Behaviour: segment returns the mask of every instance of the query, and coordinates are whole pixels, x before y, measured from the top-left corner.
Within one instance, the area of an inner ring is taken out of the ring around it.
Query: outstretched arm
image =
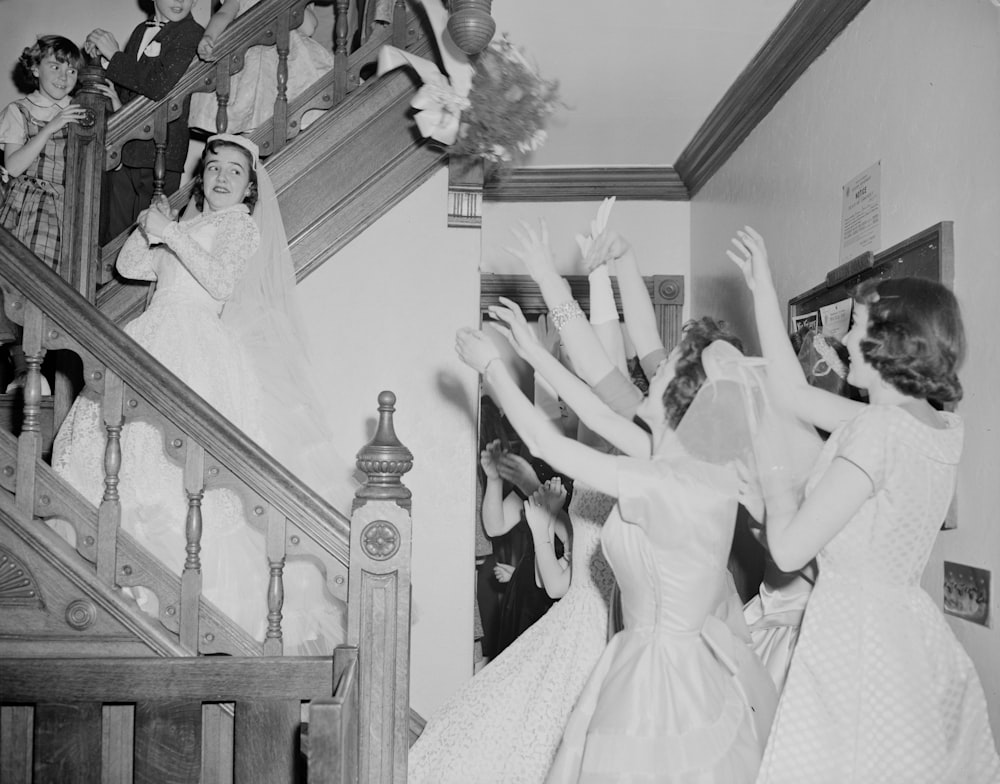
[[[768,361],[768,372],[772,394],[780,404],[803,420],[830,432],[859,413],[866,405],[809,385],[785,331],[777,294],[773,282],[763,237],[747,225],[732,241],[737,251],[727,250],[727,254],[743,273],[748,286],[753,294],[755,318],[763,355]]]
[[[532,534],[535,556],[536,577],[550,598],[558,599],[565,595],[571,580],[571,571],[569,558],[557,559],[555,553],[556,523],[567,494],[558,477],[543,483],[524,503],[525,517]]]
[[[589,250],[584,262],[589,271],[598,269],[602,266],[608,266],[617,278],[626,326],[640,360],[649,355],[661,356],[664,351],[655,314],[645,283],[639,270],[637,260],[630,244],[614,231],[608,230],[596,237]]]
[[[615,368],[592,327],[573,298],[569,285],[556,270],[550,249],[547,225],[541,220],[537,232],[524,222],[513,232],[520,246],[507,249],[510,253],[523,261],[532,279],[537,283],[550,314],[550,318],[559,330],[562,344],[573,369],[587,384],[594,385]]]
[[[481,464],[487,479],[483,497],[481,511],[484,531],[490,537],[500,536],[513,528],[519,520],[520,516],[519,504],[515,495],[513,501],[509,502],[510,493],[506,499],[503,494],[504,483],[499,471],[499,462],[502,450],[499,439],[489,443],[481,453]]]
[[[456,338],[456,350],[464,362],[482,375],[488,382],[498,402],[532,454],[543,459],[563,474],[576,478],[606,494],[614,496],[617,492],[615,458],[588,448],[562,435],[551,421],[535,409],[533,405],[523,394],[503,362],[496,347],[481,331],[467,328],[458,331]]]
[[[577,415],[586,427],[628,455],[646,457],[650,455],[651,445],[648,433],[628,419],[619,415],[595,395],[583,381],[568,370],[539,345],[535,336],[516,303],[501,297],[502,306],[490,306],[490,314],[506,326],[493,325],[510,341],[516,352],[550,383],[560,397]]]

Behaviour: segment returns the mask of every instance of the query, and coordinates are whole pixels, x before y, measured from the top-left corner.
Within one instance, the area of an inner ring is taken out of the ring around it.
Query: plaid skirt
[[[0,224],[9,231],[52,268],[58,271],[64,197],[64,187],[47,181],[23,174],[10,180],[9,188],[3,203],[0,207]]]

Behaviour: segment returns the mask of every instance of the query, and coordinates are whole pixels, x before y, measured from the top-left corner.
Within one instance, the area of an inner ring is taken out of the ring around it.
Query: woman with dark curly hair
[[[831,433],[813,469],[801,501],[784,480],[785,471],[764,472],[765,532],[771,555],[782,570],[797,570],[816,556],[819,568],[757,782],[1000,782],[1000,765],[990,728],[984,694],[972,662],[919,582],[954,492],[963,438],[961,417],[932,405],[957,402],[963,393],[956,373],[966,349],[961,316],[955,296],[938,282],[909,278],[866,282],[855,292],[853,323],[845,341],[851,358],[847,382],[868,392],[868,405],[808,385],[786,337],[762,237],[748,226],[732,240],[738,252],[728,251],[753,293],[757,328],[776,396],[799,417]],[[758,456],[766,467],[784,463],[776,449],[763,449]]]
[[[461,330],[456,341],[460,357],[485,378],[530,451],[571,477],[617,500],[601,531],[601,546],[621,588],[624,628],[610,640],[576,701],[546,781],[621,780],[747,784],[754,780],[776,700],[773,682],[747,643],[718,613],[730,597],[732,583],[726,568],[747,461],[749,425],[739,379],[755,377],[737,347],[739,341],[709,317],[687,323],[678,344],[653,376],[637,412],[649,430],[618,414],[548,353],[513,302],[504,299],[489,312],[506,325],[505,333],[519,355],[545,377],[587,427],[618,450],[613,455],[563,436],[536,412],[520,391],[492,342],[479,331]],[[745,448],[729,448],[741,440]]]

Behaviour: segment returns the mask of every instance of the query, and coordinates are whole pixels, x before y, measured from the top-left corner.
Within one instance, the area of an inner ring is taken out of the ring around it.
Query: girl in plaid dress
[[[84,62],[78,47],[63,36],[41,36],[34,45],[23,50],[16,68],[17,79],[35,87],[33,92],[9,104],[0,115],[0,140],[4,153],[4,197],[0,206],[0,226],[8,230],[49,266],[58,268],[64,196],[66,125],[84,117],[85,108],[71,103],[70,94],[76,86],[78,69]],[[7,392],[21,385],[26,368],[18,337],[9,350],[15,376]],[[7,324],[7,332],[17,337],[20,329]]]
[[[71,103],[70,94],[76,86],[78,68],[84,63],[80,51],[72,41],[59,36],[42,36],[34,45],[23,50],[16,70],[35,87],[34,92],[9,104],[0,115],[0,141],[3,145],[6,171],[10,179],[6,196],[0,209],[0,225],[9,230],[40,258],[54,268],[58,263],[64,195],[65,155],[68,123],[82,119],[86,110],[82,107]]]

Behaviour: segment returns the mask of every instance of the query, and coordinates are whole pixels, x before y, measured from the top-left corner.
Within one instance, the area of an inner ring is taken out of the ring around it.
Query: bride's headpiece
[[[214,142],[219,141],[224,142],[238,146],[246,150],[251,155],[251,167],[254,171],[258,171],[259,161],[259,149],[257,145],[249,139],[244,136],[226,133],[220,133],[209,137],[206,141],[206,148]]]

